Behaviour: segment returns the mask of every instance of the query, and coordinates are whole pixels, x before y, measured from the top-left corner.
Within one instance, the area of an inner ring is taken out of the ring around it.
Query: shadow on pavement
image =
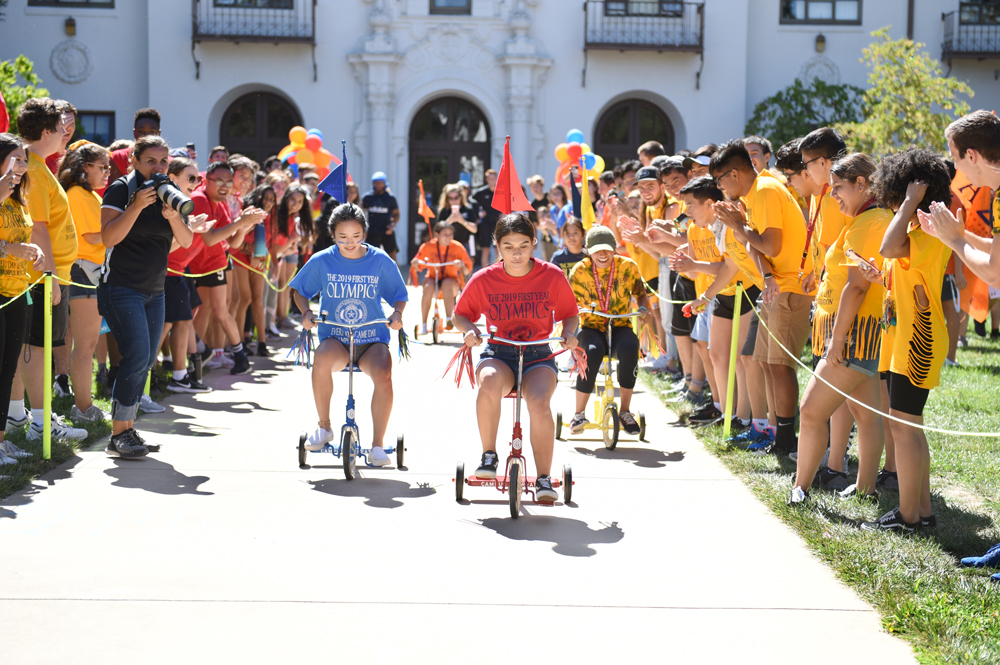
[[[375,478],[358,478],[352,481],[328,479],[317,481],[308,481],[314,490],[336,496],[351,498],[364,498],[366,505],[379,508],[397,508],[402,506],[403,502],[397,499],[421,498],[435,494],[436,490],[427,483],[420,483],[415,487],[404,481]]]
[[[211,479],[207,476],[188,476],[178,471],[171,465],[148,456],[137,460],[128,460],[114,459],[115,468],[105,470],[104,473],[115,479],[113,485],[119,487],[139,489],[159,494],[172,495],[187,494],[209,496],[214,492],[200,491],[198,487]]]
[[[591,449],[576,446],[575,451],[579,454],[605,460],[616,460],[632,462],[635,466],[643,468],[663,468],[669,463],[682,462],[685,458],[685,453],[681,451],[667,453],[663,451],[644,448],[624,448],[619,446],[614,451],[603,447]]]
[[[549,542],[553,543],[552,551],[565,556],[588,557],[598,553],[591,545],[616,543],[624,539],[624,532],[615,521],[609,524],[601,523],[602,529],[593,529],[581,520],[548,516],[531,515],[514,520],[506,518],[486,518],[473,523],[489,529],[511,540]]]

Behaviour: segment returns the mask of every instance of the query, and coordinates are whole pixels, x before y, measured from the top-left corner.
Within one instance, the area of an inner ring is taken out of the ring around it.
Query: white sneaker
[[[0,454],[4,454],[10,458],[25,458],[32,457],[33,453],[24,450],[18,447],[10,441],[0,442]]]
[[[139,410],[145,413],[161,413],[165,411],[165,407],[155,402],[147,395],[143,394],[140,399]]]
[[[312,452],[320,451],[328,443],[332,440],[334,435],[332,430],[328,430],[318,427],[308,438],[304,446],[305,449]]]
[[[17,459],[9,457],[4,453],[2,448],[0,448],[0,466],[12,465],[17,463]]]
[[[420,335],[426,335],[428,331],[427,324],[423,322],[420,326]]]
[[[662,370],[666,370],[670,363],[670,359],[664,354],[659,356],[653,361],[651,369]]]
[[[207,361],[203,363],[203,369],[218,369],[222,367],[221,357],[213,357]]]
[[[267,332],[276,337],[280,337],[281,335],[280,331],[276,327],[274,322],[272,321],[270,325],[267,328]]]
[[[18,419],[13,419],[8,414],[5,430],[5,434],[11,434],[16,431],[23,431],[23,428],[32,422],[32,417],[31,412],[25,409],[22,418]]]
[[[224,353],[219,359],[221,368],[230,369],[234,367],[235,365],[234,359]]]
[[[376,467],[381,467],[389,465],[392,462],[385,452],[383,448],[379,446],[380,447],[373,447],[369,456],[368,456],[372,465]]]
[[[652,358],[651,356],[639,363],[638,367],[641,369],[650,369],[654,368],[656,361],[657,363],[658,358]]]
[[[51,438],[66,441],[83,441],[89,436],[89,432],[85,429],[72,427],[66,424],[59,415],[52,414],[51,421]],[[43,440],[43,429],[36,423],[32,423],[27,432],[27,439],[35,441]]]
[[[111,419],[110,415],[95,404],[93,404],[85,411],[80,411],[78,407],[74,404],[71,409],[69,418],[75,422],[99,423],[97,422],[110,421]]]

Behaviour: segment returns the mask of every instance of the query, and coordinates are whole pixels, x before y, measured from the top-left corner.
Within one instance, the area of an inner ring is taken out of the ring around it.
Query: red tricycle
[[[523,365],[524,347],[565,341],[561,337],[527,342],[506,339],[495,336],[497,328],[490,325],[490,342],[507,344],[518,348],[518,367],[515,386],[506,397],[514,400],[513,430],[510,455],[507,457],[505,474],[494,479],[484,479],[471,475],[466,478],[464,461],[457,464],[455,479],[456,501],[461,502],[463,498],[464,486],[492,486],[501,492],[508,494],[511,517],[516,519],[520,513],[523,494],[529,494],[536,505],[551,506],[553,502],[540,502],[535,499],[534,484],[537,477],[525,475],[527,461],[523,454],[523,438],[521,426],[521,401],[518,389],[523,375]],[[563,487],[564,503],[569,504],[572,497],[573,480],[571,466],[564,464],[562,479],[551,478],[553,488]],[[511,491],[512,487],[520,490]]]

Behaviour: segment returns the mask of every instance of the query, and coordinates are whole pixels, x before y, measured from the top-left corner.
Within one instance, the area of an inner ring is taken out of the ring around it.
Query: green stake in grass
[[[724,413],[723,440],[729,439],[731,428],[731,418],[733,410],[733,401],[735,381],[736,365],[738,358],[738,346],[741,310],[741,305],[743,294],[743,284],[737,283],[734,305],[733,326],[729,368]]]
[[[43,401],[43,459],[51,459],[51,409],[52,375],[52,290],[52,272],[46,272],[44,276],[44,342],[43,379],[45,387]]]

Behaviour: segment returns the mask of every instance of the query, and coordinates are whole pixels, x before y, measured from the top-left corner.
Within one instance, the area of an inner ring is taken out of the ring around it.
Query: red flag
[[[0,133],[4,133],[8,132],[10,123],[6,104],[1,91],[0,94]]]
[[[492,200],[492,207],[504,214],[510,214],[513,210],[522,211],[532,210],[532,206],[524,194],[509,149],[510,136],[506,136],[503,161],[499,171],[496,188]]]

